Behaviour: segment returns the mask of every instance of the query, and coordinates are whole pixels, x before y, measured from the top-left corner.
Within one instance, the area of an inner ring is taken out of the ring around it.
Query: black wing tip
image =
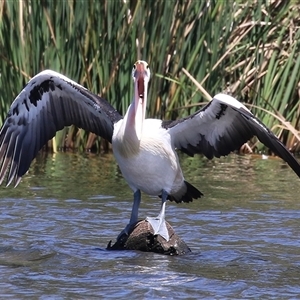
[[[276,136],[274,135],[275,142],[277,142],[275,146],[274,144],[274,149],[271,149],[274,153],[276,155],[279,157],[288,164],[290,168],[294,171],[299,178],[300,178],[300,166],[299,162],[296,158]]]
[[[174,202],[179,203],[183,202],[188,203],[193,201],[193,199],[197,199],[202,197],[204,194],[191,184],[186,181],[184,181],[185,184],[187,189],[185,194],[179,199],[178,199],[171,195],[170,196],[169,194],[167,199],[171,201],[176,201]]]

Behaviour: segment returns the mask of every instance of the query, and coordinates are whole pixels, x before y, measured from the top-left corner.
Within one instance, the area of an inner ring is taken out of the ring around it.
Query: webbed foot
[[[126,235],[127,237],[131,231],[131,229],[134,224],[128,223],[130,224],[127,224],[125,228],[121,231],[117,238],[118,241],[122,236]]]
[[[159,217],[159,216],[157,217],[147,217],[146,219],[151,225],[154,231],[154,235],[159,235],[163,237],[168,243],[169,239],[169,235],[165,220]]]

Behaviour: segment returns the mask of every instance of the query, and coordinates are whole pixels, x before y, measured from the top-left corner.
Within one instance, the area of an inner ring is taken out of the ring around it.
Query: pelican
[[[161,197],[161,208],[158,217],[148,217],[147,221],[153,226],[154,234],[159,234],[168,241],[169,237],[165,222],[165,208],[167,200],[178,202],[190,202],[204,195],[199,190],[185,180],[181,169],[176,151],[179,150],[191,156],[197,153],[205,155],[208,159],[224,156],[239,148],[251,138],[255,136],[276,154],[286,161],[300,178],[300,165],[294,157],[274,134],[241,103],[231,96],[221,93],[216,95],[207,105],[188,117],[170,121],[146,118],[147,92],[150,75],[148,64],[144,61],[139,60],[133,66],[132,75],[134,86],[133,100],[126,113],[123,117],[104,99],[94,94],[82,86],[62,75],[50,70],[43,71],[32,78],[12,103],[0,132],[0,184],[6,181],[7,186],[13,182],[16,187],[19,183],[21,178],[28,170],[32,161],[45,143],[55,135],[56,131],[72,124],[98,135],[111,142],[114,155],[122,173],[133,193],[133,205],[129,223],[120,234],[128,234],[130,229],[138,220],[138,211],[141,199],[141,191],[147,194]]]

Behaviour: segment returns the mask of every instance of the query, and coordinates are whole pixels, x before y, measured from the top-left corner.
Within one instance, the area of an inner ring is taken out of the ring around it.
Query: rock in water
[[[112,242],[110,241],[107,247],[108,250],[138,250],[146,252],[152,252],[169,255],[181,255],[192,252],[186,244],[175,232],[169,223],[167,221],[166,223],[170,238],[168,242],[163,238],[159,235],[155,235],[152,226],[145,220],[141,220],[136,223],[132,228],[128,236],[125,234],[118,238],[114,245],[111,245]]]

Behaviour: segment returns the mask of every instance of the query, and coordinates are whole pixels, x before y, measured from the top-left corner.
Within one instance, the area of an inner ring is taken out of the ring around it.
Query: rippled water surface
[[[172,257],[149,253],[129,251],[105,251],[108,242],[115,239],[128,222],[132,204],[132,194],[119,172],[112,156],[84,155],[59,153],[45,157],[39,156],[17,189],[0,187],[1,208],[0,213],[0,298],[21,299],[96,299],[120,298],[125,299],[234,299],[260,298],[287,299],[300,297],[300,242],[299,238],[300,212],[300,180],[280,159],[263,160],[259,157],[233,155],[227,158],[209,161],[200,157],[190,158],[182,156],[182,163],[187,180],[195,185],[204,193],[205,197],[190,204],[167,204],[167,219],[192,250],[192,254],[179,257]],[[143,195],[140,213],[141,218],[157,215],[160,208],[160,200]]]

